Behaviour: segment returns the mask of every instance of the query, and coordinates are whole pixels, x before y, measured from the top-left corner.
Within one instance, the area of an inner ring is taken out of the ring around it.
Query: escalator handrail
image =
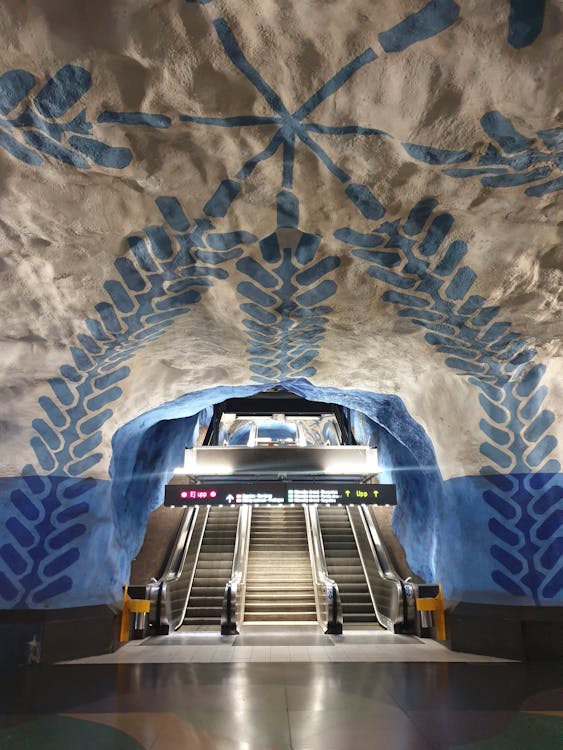
[[[394,633],[395,625],[404,623],[405,619],[403,586],[400,578],[387,574],[377,553],[375,544],[366,520],[363,506],[347,506],[347,512],[362,566],[377,619],[387,629]],[[378,573],[377,577],[385,582],[388,601],[388,609],[391,613],[390,617],[381,611],[376,593],[376,582],[367,564],[367,556],[374,562]],[[356,519],[355,514],[356,508],[360,519]]]
[[[241,505],[239,511],[231,577],[225,586],[221,618],[221,634],[238,634],[238,629],[243,622],[249,545],[252,514],[252,505]]]
[[[199,509],[197,506],[190,508],[186,508],[174,545],[173,551],[169,558],[167,565],[160,579],[161,582],[167,580],[172,580],[177,577],[181,572],[185,558],[186,551],[189,544]]]
[[[337,583],[328,573],[320,523],[316,505],[304,506],[312,571],[315,587],[315,597],[318,622],[325,633],[338,634],[342,632],[343,618],[340,591]]]

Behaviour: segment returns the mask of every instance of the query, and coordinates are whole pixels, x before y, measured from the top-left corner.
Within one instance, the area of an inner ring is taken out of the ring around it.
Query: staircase
[[[184,625],[220,625],[225,585],[231,577],[235,542],[236,538],[239,507],[217,507],[210,509],[197,563],[184,621]]]
[[[341,598],[343,618],[345,623],[356,623],[360,622],[373,623],[377,622],[364,572],[346,509],[338,507],[323,507],[318,505],[318,513],[327,567],[329,576],[335,580],[338,585]]]
[[[247,573],[245,613],[245,622],[317,622],[316,611],[304,512],[300,507],[253,507]]]

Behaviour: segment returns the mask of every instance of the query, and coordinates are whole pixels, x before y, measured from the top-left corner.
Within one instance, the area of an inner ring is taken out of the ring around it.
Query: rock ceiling
[[[558,471],[561,435],[561,295],[563,267],[560,239],[563,134],[561,128],[561,34],[563,10],[557,1],[504,0],[493,5],[475,0],[230,0],[128,0],[89,4],[60,0],[3,0],[0,15],[5,41],[0,51],[0,220],[2,289],[2,475],[38,474],[107,477],[114,431],[145,411],[200,389],[304,379],[318,386],[397,395],[431,437],[444,478],[490,471]]]

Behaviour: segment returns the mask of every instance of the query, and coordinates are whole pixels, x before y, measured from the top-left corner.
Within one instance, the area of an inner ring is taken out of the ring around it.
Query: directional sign
[[[165,489],[165,505],[172,506],[256,504],[340,504],[344,505],[357,504],[395,505],[397,501],[395,486],[384,484],[358,484],[338,482],[334,483],[308,482],[238,482],[218,483],[214,485],[206,484],[183,484],[176,478],[174,484],[167,485]]]
[[[363,504],[393,505],[397,503],[395,485],[365,484],[333,483],[301,482],[299,483],[286,483],[286,499],[288,503],[343,504]]]

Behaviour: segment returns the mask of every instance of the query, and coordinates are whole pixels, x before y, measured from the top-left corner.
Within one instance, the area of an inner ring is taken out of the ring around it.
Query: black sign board
[[[397,505],[395,485],[381,484],[359,484],[339,482],[330,483],[310,482],[257,482],[242,483],[230,482],[215,484],[170,484],[165,487],[165,506],[174,506],[254,504],[358,504]]]

